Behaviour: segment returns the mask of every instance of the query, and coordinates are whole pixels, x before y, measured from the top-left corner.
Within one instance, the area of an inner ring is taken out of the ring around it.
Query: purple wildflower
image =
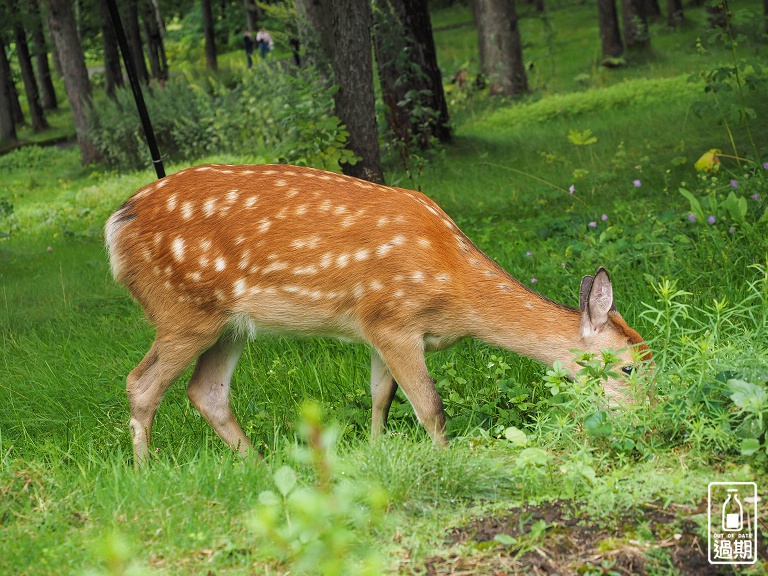
[[[538,282],[537,278],[531,278],[530,282],[533,284],[536,284]]]
[[[528,251],[525,254],[526,257],[530,257],[532,256],[532,252]]]
[[[768,170],[768,162],[766,162],[763,164],[763,168],[766,170]]]
[[[695,214],[691,213],[688,216],[688,220],[691,222],[696,222],[697,219]]]
[[[733,179],[731,179],[730,182],[730,186],[735,189],[739,187],[739,184],[737,180]]]
[[[634,179],[633,182],[634,187],[639,188],[640,188],[642,184],[640,179]]]
[[[595,228],[597,227],[597,223],[596,221],[592,221],[588,223],[588,226],[591,228]]]
[[[574,194],[575,190],[575,186],[573,183],[569,188],[569,192],[571,195]]]
[[[759,199],[759,195],[758,193],[754,193],[751,197],[753,200],[757,201]]]
[[[603,221],[607,221],[608,219],[608,215],[604,213],[603,215],[602,213],[601,220]]]
[[[734,234],[736,230],[736,228],[734,227],[730,227],[728,231],[730,235],[731,234]]]
[[[716,220],[715,216],[714,215],[710,215],[707,220],[709,224],[715,224]]]

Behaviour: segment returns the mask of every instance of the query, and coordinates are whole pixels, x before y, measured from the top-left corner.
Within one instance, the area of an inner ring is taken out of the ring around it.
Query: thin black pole
[[[123,27],[115,0],[101,0],[106,2],[109,9],[111,19],[116,35],[138,111],[150,151],[158,179],[165,178],[165,173],[161,156],[157,144],[143,97],[141,89],[136,73]]]

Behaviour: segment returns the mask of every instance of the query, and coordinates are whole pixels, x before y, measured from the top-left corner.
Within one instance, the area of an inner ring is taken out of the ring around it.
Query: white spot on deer
[[[153,258],[152,252],[146,247],[142,249],[142,255],[143,259],[147,262],[152,262]]]
[[[435,277],[437,281],[441,283],[445,283],[449,282],[451,278],[449,274],[445,273],[440,273],[435,276]]]
[[[404,295],[404,291],[401,289],[397,289],[399,290],[395,291],[394,296],[398,298],[402,298]]]
[[[347,212],[347,208],[344,206],[339,206],[334,209],[333,214],[339,216]]]
[[[215,298],[216,296],[217,301],[222,302],[225,300],[225,296],[224,292],[220,289],[216,289],[214,292]]]
[[[362,261],[366,259],[370,256],[370,250],[365,248],[356,251],[354,255],[354,259],[357,261]]]
[[[420,247],[425,248],[431,246],[431,242],[429,239],[425,238],[418,238],[417,243]]]
[[[220,272],[226,269],[226,262],[224,258],[222,257],[218,257],[215,261],[215,267],[216,271]]]
[[[262,219],[259,223],[258,231],[261,233],[266,233],[269,229],[270,228],[272,223],[269,219]]]
[[[285,219],[287,216],[287,208],[282,208],[275,216],[275,218],[280,219]]]
[[[320,267],[323,268],[328,268],[331,264],[333,260],[333,255],[330,253],[325,253],[321,258],[320,263]]]
[[[201,280],[202,276],[200,272],[195,272],[191,273],[186,273],[185,277],[195,282],[199,282]]]
[[[297,238],[291,242],[291,246],[297,249],[307,248],[309,249],[313,249],[317,247],[320,241],[320,237],[316,235],[311,237],[303,238]]]
[[[246,199],[244,203],[244,204],[246,208],[250,208],[254,206],[257,202],[259,198],[258,194],[257,196],[251,196]]]
[[[206,239],[200,241],[200,248],[205,252],[206,252],[211,249],[212,244],[210,240]]]
[[[293,274],[298,275],[304,275],[317,274],[318,270],[317,266],[309,265],[310,266],[298,267],[293,270]]]
[[[302,204],[296,208],[295,213],[297,216],[301,216],[307,212],[307,208],[306,204]]]
[[[390,221],[389,217],[383,216],[378,219],[377,223],[377,227],[383,227],[389,224],[391,222]]]
[[[286,193],[286,197],[288,198],[292,198],[300,193],[301,192],[297,189],[291,189]]]
[[[350,258],[349,254],[340,254],[336,259],[336,263],[339,268],[341,268],[345,267],[348,263],[350,259]]]
[[[321,202],[318,208],[321,211],[328,212],[331,208],[331,201],[329,200],[323,200],[325,201]]]
[[[237,297],[245,294],[247,286],[245,277],[241,279],[236,280],[233,286],[233,296]]]
[[[238,266],[239,269],[244,270],[247,268],[250,260],[250,250],[246,249],[242,254]]]
[[[295,286],[285,286],[282,288],[285,292],[293,294],[298,294],[301,290],[299,287]]]
[[[253,286],[250,288],[249,289],[249,293],[253,295],[257,295],[261,293],[262,291],[261,287]]]
[[[202,256],[199,260],[200,266],[204,268],[208,266],[210,262],[210,259],[206,256]]]
[[[371,290],[376,291],[383,289],[383,285],[380,281],[375,280],[370,283]]]
[[[278,179],[274,181],[274,185],[277,186],[282,187],[287,186],[288,182],[286,180],[282,179]]]
[[[159,232],[156,232],[153,237],[155,249],[159,248],[160,245],[163,239],[163,233]]]
[[[257,265],[252,265],[248,272],[248,273],[252,275],[257,273],[260,269],[261,268]]]
[[[423,281],[424,279],[424,273],[420,271],[414,271],[410,276],[411,280],[414,282],[419,283]]]
[[[273,169],[268,169],[270,170],[266,170],[262,173],[265,175],[274,175],[278,173],[279,172]]]
[[[166,203],[168,212],[175,210],[177,203],[177,196],[176,194],[172,194],[172,195],[168,197]]]
[[[242,170],[240,173],[240,174],[245,175],[249,175],[254,173],[254,171],[249,169],[245,170]]]
[[[215,205],[216,205],[217,198],[213,197],[205,201],[203,205],[203,212],[206,217],[210,217],[215,213],[216,209]]]
[[[160,275],[162,271],[160,267],[158,266],[154,266],[153,269],[153,273],[155,276],[159,276]]]
[[[193,205],[191,201],[187,201],[182,204],[181,209],[182,217],[184,220],[188,220],[192,217],[193,213]]]
[[[510,292],[512,289],[510,285],[505,283],[501,283],[497,285],[499,289],[505,292]]]
[[[234,171],[230,169],[221,169],[220,172],[224,174],[230,174],[234,173]]]
[[[245,237],[241,235],[242,236],[238,236],[235,240],[235,244],[237,245],[240,245],[245,242]]]
[[[212,170],[212,167],[210,166],[201,166],[201,167],[194,168],[196,172],[200,172]]]
[[[270,264],[261,270],[261,274],[266,274],[270,273],[274,271],[279,271],[287,269],[289,264],[275,260]]]
[[[396,282],[402,282],[404,278],[403,276],[398,274],[393,277],[393,280]]]
[[[353,294],[356,299],[361,299],[364,294],[364,289],[362,285],[363,284],[357,283],[359,284],[356,284],[353,290]]]
[[[177,237],[172,243],[172,249],[173,255],[176,260],[180,262],[184,260],[185,246],[185,242],[183,238]]]
[[[293,171],[284,171],[283,174],[287,176],[296,176],[297,174]]]
[[[455,230],[456,228],[452,221],[446,218],[443,218],[443,222],[445,226],[451,230]]]
[[[327,175],[328,174],[324,174],[319,176],[319,179],[326,181],[330,181],[332,179],[331,176]]]
[[[236,202],[239,198],[240,194],[239,190],[235,189],[232,189],[227,193],[226,198],[227,202],[232,203]]]

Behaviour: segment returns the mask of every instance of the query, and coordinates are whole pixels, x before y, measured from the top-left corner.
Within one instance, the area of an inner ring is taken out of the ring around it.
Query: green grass
[[[703,535],[701,505],[710,480],[757,481],[765,501],[766,457],[740,454],[755,421],[733,401],[725,381],[736,377],[763,389],[768,378],[768,293],[766,223],[757,223],[768,205],[768,169],[724,157],[719,174],[696,174],[692,164],[711,147],[730,152],[729,136],[717,115],[695,116],[691,103],[704,98],[700,84],[685,81],[703,65],[692,48],[704,12],[688,10],[692,22],[679,33],[654,32],[655,57],[615,72],[594,69],[592,47],[597,42],[590,6],[571,6],[550,13],[558,31],[551,49],[530,31],[541,22],[529,17],[522,22],[527,51],[536,61],[535,93],[521,102],[491,101],[484,94],[454,94],[455,143],[436,153],[414,182],[390,158],[387,177],[392,184],[418,186],[438,201],[484,251],[524,282],[557,301],[576,306],[580,277],[604,264],[612,274],[618,310],[649,340],[656,359],[655,400],[609,416],[610,433],[592,433],[586,423],[602,400],[589,379],[553,397],[542,365],[469,340],[427,359],[447,409],[452,444],[435,451],[401,395],[393,405],[388,437],[369,444],[368,356],[364,347],[331,341],[266,338],[250,343],[235,374],[232,405],[241,424],[265,457],[242,459],[230,453],[185,398],[186,373],[166,394],[152,435],[157,461],[143,471],[133,471],[124,378],[147,351],[154,333],[137,306],[111,278],[101,235],[103,220],[132,192],[155,177],[150,172],[118,173],[80,167],[77,149],[24,149],[0,158],[0,195],[14,204],[14,216],[0,220],[0,230],[15,229],[0,248],[0,574],[244,574],[284,572],[301,561],[327,562],[319,549],[342,550],[336,559],[368,560],[372,550],[383,565],[399,573],[421,573],[459,556],[487,566],[512,554],[500,544],[444,541],[449,531],[479,517],[518,514],[520,505],[543,506],[555,499],[573,502],[617,538],[600,544],[609,549],[629,540],[667,541],[656,526],[647,525],[648,506],[693,509],[673,529]],[[455,7],[434,16],[443,70],[460,66],[472,56],[468,11]],[[718,222],[690,222],[691,205],[677,190],[684,183]],[[310,424],[337,440],[329,452],[303,442],[302,429]],[[317,403],[336,426],[312,424],[301,405],[308,399]],[[272,475],[285,465],[295,471],[298,485],[272,503],[284,484]],[[740,221],[724,205],[730,191],[746,199],[748,212]],[[587,147],[568,141],[570,130],[591,131],[599,140]],[[740,156],[751,152],[742,125],[731,125]],[[750,124],[761,151],[768,145],[765,121]],[[661,575],[666,556],[662,547],[644,556]],[[525,432],[525,447],[504,439],[509,426]],[[298,513],[295,502],[329,520],[330,527]],[[768,113],[765,101],[749,101],[760,120]],[[323,486],[324,465],[334,470],[332,486]],[[292,530],[298,526],[315,535],[302,541]],[[583,559],[582,573],[596,566]],[[382,488],[383,504],[371,500]]]

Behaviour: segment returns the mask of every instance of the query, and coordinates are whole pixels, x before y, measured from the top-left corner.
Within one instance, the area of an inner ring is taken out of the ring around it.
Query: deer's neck
[[[537,360],[550,366],[558,359],[566,366],[571,365],[573,354],[569,351],[579,346],[580,336],[580,312],[553,302],[527,289],[523,285],[501,270],[495,270],[493,276],[484,276],[473,289],[474,294],[472,335],[485,342]]]

